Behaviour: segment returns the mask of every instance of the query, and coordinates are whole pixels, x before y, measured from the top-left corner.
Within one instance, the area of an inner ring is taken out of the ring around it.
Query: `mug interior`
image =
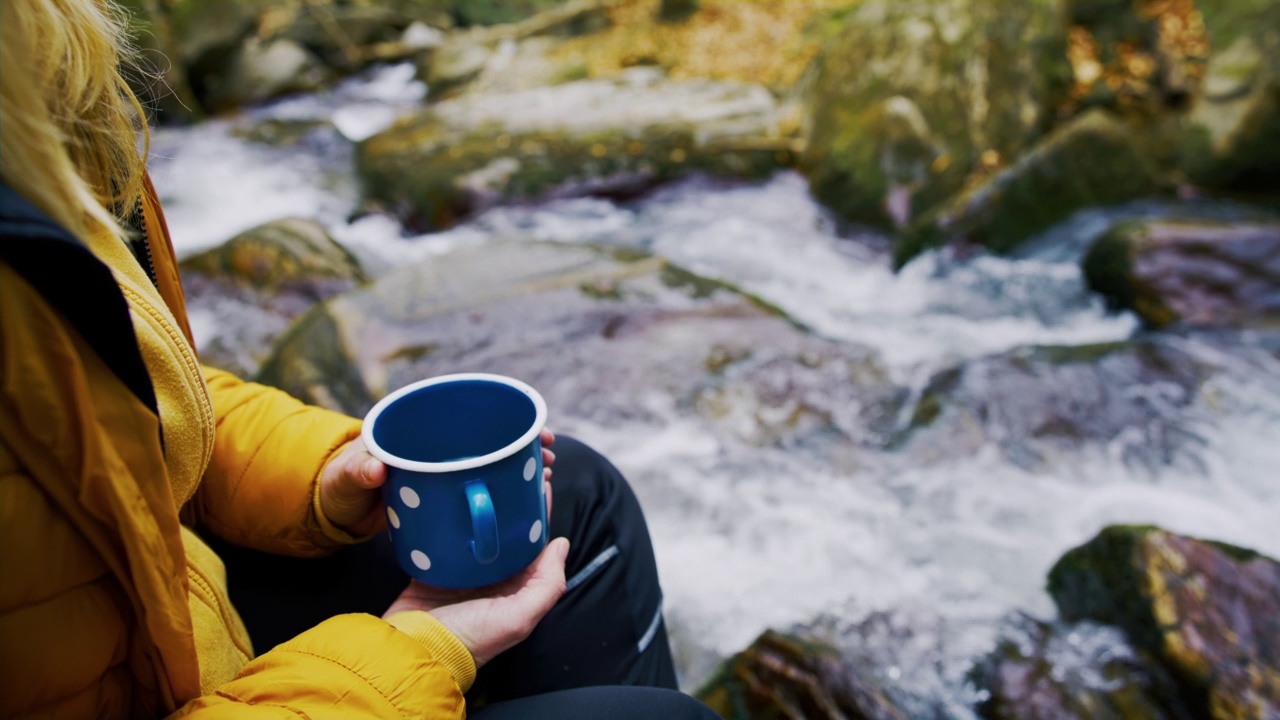
[[[411,462],[442,463],[471,459],[496,452],[514,443],[529,431],[537,419],[537,408],[532,399],[518,388],[489,380],[467,379],[426,386],[405,394],[384,408],[375,420],[372,431],[374,441],[385,452]]]

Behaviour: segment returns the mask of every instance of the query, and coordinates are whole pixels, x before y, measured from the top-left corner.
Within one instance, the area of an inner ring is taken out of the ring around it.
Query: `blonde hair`
[[[81,239],[103,229],[120,234],[118,215],[132,211],[142,190],[147,137],[145,115],[120,70],[134,55],[126,33],[127,14],[108,0],[3,0],[0,7],[0,175],[7,184]]]

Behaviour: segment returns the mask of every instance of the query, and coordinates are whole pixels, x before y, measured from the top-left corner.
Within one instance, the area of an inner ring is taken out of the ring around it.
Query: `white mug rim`
[[[402,387],[382,398],[365,416],[361,431],[366,448],[374,457],[389,466],[408,471],[427,473],[444,473],[478,468],[509,457],[530,443],[540,432],[545,423],[547,414],[546,403],[540,394],[528,384],[508,376],[486,373],[456,373],[427,378]],[[402,458],[387,451],[379,445],[373,435],[373,429],[378,418],[384,410],[397,400],[420,389],[446,383],[471,380],[487,381],[507,386],[522,392],[534,403],[535,417],[530,429],[512,443],[485,455],[467,459],[443,462],[414,461]]]

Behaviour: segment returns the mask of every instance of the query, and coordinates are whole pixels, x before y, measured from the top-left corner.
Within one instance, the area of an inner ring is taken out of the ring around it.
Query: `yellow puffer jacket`
[[[223,564],[188,526],[249,547],[296,555],[318,555],[355,540],[327,522],[317,500],[316,481],[333,452],[359,433],[357,420],[301,404],[283,393],[196,365],[176,263],[154,193],[148,185],[143,214],[155,269],[152,278],[114,237],[82,245],[9,188],[0,189],[0,717],[82,718],[219,717],[254,718],[464,717],[463,695],[476,671],[467,649],[427,613],[398,614],[395,626],[369,615],[337,616],[256,658],[226,591]]]

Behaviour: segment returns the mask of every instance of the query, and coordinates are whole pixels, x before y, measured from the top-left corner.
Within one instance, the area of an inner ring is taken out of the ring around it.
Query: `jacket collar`
[[[136,338],[128,306],[112,273],[80,240],[59,225],[7,184],[0,183],[0,260],[7,263],[46,299],[94,349],[112,371],[150,410],[158,415],[158,406],[153,385],[136,342],[122,342],[122,338]],[[81,297],[94,298],[91,302],[80,302]]]

